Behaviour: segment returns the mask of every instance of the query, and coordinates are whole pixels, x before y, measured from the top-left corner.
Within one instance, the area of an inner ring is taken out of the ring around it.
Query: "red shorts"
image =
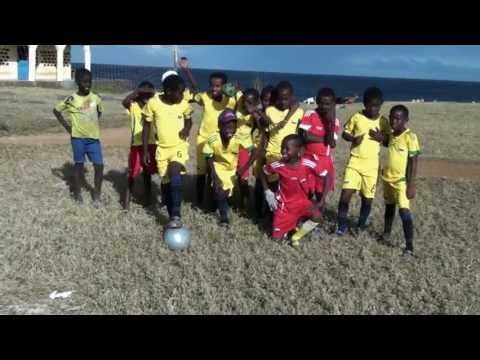
[[[279,240],[286,234],[295,229],[298,223],[302,218],[307,218],[318,217],[322,214],[319,209],[311,210],[312,202],[307,200],[288,206],[288,208],[279,203],[280,207],[274,212],[272,238],[275,240]]]
[[[333,158],[330,156],[326,156],[322,158],[322,162],[326,157],[328,165],[328,170],[331,182],[330,187],[330,192],[334,192],[335,188],[335,164]],[[324,183],[324,179],[318,177],[317,176],[315,180],[314,191],[319,193],[323,193]],[[315,155],[309,155],[305,157],[315,162],[317,162],[319,156]]]
[[[129,170],[128,173],[128,177],[130,180],[134,178],[139,175],[143,167],[142,161],[143,153],[143,146],[132,146],[129,153],[128,166]],[[152,144],[148,145],[148,147],[151,161],[149,166],[143,170],[147,173],[151,175],[157,173],[157,167],[155,159],[156,153],[156,145]]]
[[[250,152],[247,150],[243,148],[239,149],[238,164],[237,169],[239,169],[245,165],[249,161],[250,157]],[[247,181],[249,179],[250,175],[250,169],[247,169],[243,175],[242,174],[241,180]]]

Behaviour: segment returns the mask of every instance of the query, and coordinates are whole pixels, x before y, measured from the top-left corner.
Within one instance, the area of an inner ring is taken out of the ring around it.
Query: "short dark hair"
[[[275,89],[275,91],[277,94],[281,92],[279,91],[285,90],[289,90],[293,95],[294,90],[292,85],[290,82],[286,81],[282,81],[278,83]]]
[[[185,81],[180,76],[176,75],[172,75],[167,77],[163,83],[163,87],[164,91],[169,90],[173,91],[178,89],[181,87],[185,88]]]
[[[259,93],[256,89],[252,88],[249,88],[243,91],[243,96],[253,96],[257,101],[259,98]]]
[[[149,81],[142,81],[138,86],[138,88],[144,88],[144,87],[148,88],[153,89],[155,88],[153,84]]]
[[[377,87],[368,87],[364,92],[363,98],[363,102],[364,104],[374,99],[378,99],[379,100],[383,103],[384,100],[382,91]]]
[[[225,73],[221,72],[214,72],[210,74],[209,78],[209,82],[212,82],[210,81],[215,78],[217,79],[221,79],[225,85],[226,82],[227,84],[228,79],[227,75]]]
[[[92,73],[87,69],[83,68],[78,70],[75,72],[75,81],[78,83],[82,77],[86,76],[90,76],[91,79],[92,77]]]
[[[393,106],[390,111],[390,113],[397,112],[395,111],[399,111],[403,112],[407,120],[409,117],[409,111],[407,107],[403,105],[399,104],[394,106]]]
[[[266,85],[261,91],[260,98],[264,98],[268,93],[272,94],[274,92],[275,88],[275,87],[271,85]]]
[[[321,97],[329,97],[333,98],[334,102],[336,100],[336,96],[334,91],[332,88],[326,87],[320,89],[317,94],[316,101],[318,102]]]
[[[282,141],[281,147],[283,148],[288,142],[293,141],[294,141],[296,145],[300,147],[303,146],[303,141],[301,137],[297,134],[289,134],[291,135],[287,135]]]

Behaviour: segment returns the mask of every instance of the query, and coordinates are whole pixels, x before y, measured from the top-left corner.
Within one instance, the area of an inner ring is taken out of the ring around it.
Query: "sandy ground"
[[[480,163],[478,162],[431,158],[419,157],[419,176],[432,177],[455,178],[460,178],[480,181]],[[29,145],[54,145],[59,144],[61,145],[69,143],[69,138],[63,134],[38,134],[40,135],[14,136],[0,138],[0,144],[7,144],[28,146]],[[102,144],[106,146],[125,146],[129,144],[130,136],[130,130],[127,128],[111,128],[107,129],[102,129],[101,136]]]

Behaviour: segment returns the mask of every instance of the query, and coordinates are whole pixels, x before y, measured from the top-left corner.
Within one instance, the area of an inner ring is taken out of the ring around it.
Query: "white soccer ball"
[[[164,240],[169,249],[175,251],[180,251],[188,249],[191,245],[191,234],[189,230],[184,227],[179,228],[175,228],[167,229],[164,234]]]

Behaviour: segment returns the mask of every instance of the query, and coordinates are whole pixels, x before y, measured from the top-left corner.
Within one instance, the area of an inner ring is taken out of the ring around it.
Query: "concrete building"
[[[71,55],[71,45],[0,45],[0,80],[15,81],[57,81],[72,80]],[[85,68],[90,70],[91,66],[91,52],[89,44],[83,46]]]

